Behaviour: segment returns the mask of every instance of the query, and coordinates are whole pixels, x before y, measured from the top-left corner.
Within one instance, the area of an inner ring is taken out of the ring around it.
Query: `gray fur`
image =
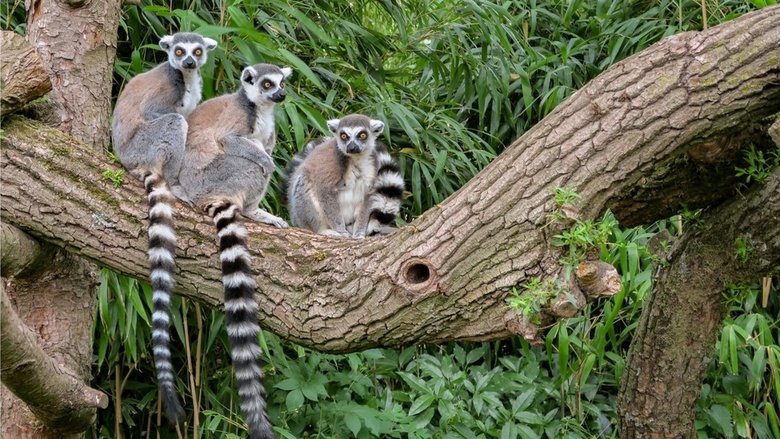
[[[207,211],[214,221],[220,245],[220,259],[222,263],[226,323],[242,410],[252,439],[270,439],[274,437],[266,411],[265,393],[260,365],[261,350],[258,341],[259,327],[256,321],[255,283],[250,264],[250,254],[247,247],[247,233],[240,221],[240,216],[281,228],[287,227],[286,221],[259,208],[259,204],[265,194],[269,179],[275,168],[271,155],[275,146],[274,106],[285,99],[284,80],[291,74],[291,70],[267,64],[258,64],[244,69],[241,75],[241,87],[238,92],[209,100],[198,106],[190,116],[185,156],[179,178],[185,198]],[[253,312],[245,312],[249,306]]]
[[[339,119],[328,120],[328,127],[334,137],[315,146],[307,145],[306,150],[294,158],[287,170],[287,200],[292,224],[327,236],[349,236],[360,239],[371,233],[382,231],[374,215],[378,209],[385,209],[384,195],[377,192],[378,172],[385,165],[389,156],[383,147],[378,147],[377,138],[384,130],[384,123],[359,114],[352,114]],[[403,181],[399,174],[392,181],[396,184]],[[397,164],[394,169],[397,174]]]
[[[200,105],[188,120],[190,124],[185,162],[179,175],[180,181],[188,200],[203,208],[215,203],[234,202],[242,208],[242,214],[246,217],[282,228],[287,227],[287,222],[263,210],[258,206],[265,194],[269,180],[275,168],[271,155],[275,147],[274,118],[273,112],[276,104],[285,99],[284,81],[292,72],[288,69],[269,64],[258,64],[244,69],[241,76],[241,87],[238,92],[210,100]],[[269,81],[271,87],[263,87]]]
[[[185,144],[188,127],[185,118],[201,99],[201,81],[199,69],[207,58],[206,52],[216,47],[216,41],[193,34],[179,34],[162,37],[159,45],[168,52],[168,61],[130,80],[120,94],[114,110],[112,128],[113,146],[122,164],[132,174],[142,179],[146,189],[149,214],[149,248],[150,278],[153,290],[152,343],[159,389],[169,420],[178,424],[184,420],[184,412],[176,392],[169,343],[169,306],[174,282],[176,241],[173,217],[173,195],[169,183],[175,183],[185,154]]]

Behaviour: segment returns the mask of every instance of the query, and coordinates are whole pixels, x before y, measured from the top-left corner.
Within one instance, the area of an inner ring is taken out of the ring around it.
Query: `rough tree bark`
[[[0,31],[0,75],[0,89],[2,89],[2,97],[0,101],[0,115],[6,114],[16,110],[26,103],[43,95],[51,90],[51,82],[45,70],[43,63],[34,48],[30,46],[22,36],[10,31]]]
[[[727,284],[751,283],[772,272],[780,273],[780,169],[777,169],[766,185],[703,216],[703,228],[687,232],[676,244],[669,268],[663,270],[651,296],[644,306],[641,319],[633,340],[618,400],[621,438],[697,437],[694,426],[694,406],[701,390],[701,384],[726,312],[723,297]],[[746,239],[752,251],[749,262],[741,262],[735,257],[738,237]]]
[[[98,406],[105,406],[106,399],[100,399],[90,406],[74,396],[67,398],[67,392],[78,388],[91,395],[85,384],[91,379],[92,339],[91,329],[95,314],[96,265],[62,249],[50,254],[45,267],[14,278],[3,279],[10,300],[4,301],[3,318],[18,324],[24,323],[36,332],[40,348],[52,358],[46,361],[40,357],[35,365],[11,361],[13,357],[4,355],[2,361],[4,386],[0,391],[0,403],[3,409],[3,437],[84,437],[81,433],[92,424]],[[71,134],[100,155],[108,142],[108,126],[113,66],[120,1],[70,0],[26,0],[27,39],[43,61],[53,91],[47,97],[56,109],[58,127]],[[71,379],[53,380],[46,386],[36,387],[33,373],[22,387],[9,371],[30,366],[39,374],[53,364]],[[25,328],[15,328],[28,336],[12,339],[18,342],[34,340]],[[4,323],[4,349],[13,329]],[[3,50],[3,65],[18,52]],[[30,352],[41,353],[37,346],[29,345]],[[21,345],[9,345],[21,350]],[[64,389],[56,384],[71,386]],[[3,277],[11,274],[4,270]]]
[[[265,327],[295,342],[324,351],[343,352],[376,346],[467,339],[493,339],[511,335],[504,321],[507,292],[530,277],[558,276],[560,269],[558,250],[549,244],[553,190],[557,187],[570,186],[582,195],[580,216],[593,219],[610,207],[626,225],[669,216],[684,202],[693,207],[711,204],[733,194],[732,167],[740,148],[762,132],[764,118],[780,110],[779,51],[780,7],[755,12],[704,32],[675,35],[617,64],[585,86],[511,146],[459,192],[391,236],[359,242],[321,237],[297,230],[279,230],[257,224],[249,227],[259,287],[260,318]],[[116,190],[101,177],[102,170],[113,167],[73,140],[17,117],[9,122],[3,144],[3,215],[14,224],[47,241],[143,280],[147,276],[143,198],[140,183],[129,181]],[[213,304],[221,303],[220,279],[213,228],[203,215],[180,205],[177,229],[179,236],[177,292]]]
[[[53,90],[48,96],[55,106],[60,119],[58,128],[97,148],[107,148],[109,143],[109,123],[114,62],[116,52],[117,30],[122,0],[25,0],[27,18],[27,38],[42,59],[53,85]]]

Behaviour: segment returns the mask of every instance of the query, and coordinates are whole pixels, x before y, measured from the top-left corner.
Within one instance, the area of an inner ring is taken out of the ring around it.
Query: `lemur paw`
[[[325,230],[323,230],[319,232],[321,234],[325,236],[333,237],[337,238],[348,237],[352,236],[348,233],[350,232],[343,231],[345,232],[340,232],[335,230],[329,229]]]
[[[278,228],[287,228],[288,226],[287,222],[281,218],[258,208],[256,210],[243,213],[246,217],[254,221],[266,224],[272,225]]]
[[[289,227],[288,223],[284,220],[278,217],[274,217],[274,218],[268,221],[263,221],[264,223],[275,226],[276,227],[282,229],[287,228]]]

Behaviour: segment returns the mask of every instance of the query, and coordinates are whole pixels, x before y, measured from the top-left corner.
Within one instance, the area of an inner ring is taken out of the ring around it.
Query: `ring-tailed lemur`
[[[146,190],[149,211],[148,252],[150,267],[150,278],[153,290],[152,338],[153,354],[159,388],[169,420],[177,425],[184,419],[184,412],[176,393],[169,344],[169,306],[174,279],[176,238],[173,226],[173,196],[168,182],[174,183],[183,159],[187,126],[185,119],[201,100],[202,81],[198,69],[207,61],[207,52],[217,47],[217,41],[192,33],[178,33],[161,38],[159,45],[167,52],[168,61],[131,79],[120,94],[113,113],[112,137],[114,148],[123,166],[143,181]]]
[[[216,225],[223,276],[226,323],[242,410],[252,439],[274,438],[267,414],[260,362],[261,352],[258,340],[259,328],[256,315],[258,308],[254,295],[256,284],[251,270],[250,257],[247,247],[247,229],[241,224],[240,215],[281,228],[288,227],[286,222],[258,207],[275,167],[271,155],[275,145],[274,105],[285,100],[284,80],[292,74],[292,69],[268,64],[258,64],[244,69],[241,75],[241,86],[238,92],[208,100],[197,107],[190,117],[184,164],[179,176],[182,187],[188,199],[208,212]]]
[[[358,114],[328,121],[328,126],[334,137],[317,144],[311,143],[293,159],[287,169],[287,199],[292,225],[330,236],[351,236],[361,238],[378,232],[385,233],[399,212],[405,185],[397,164],[377,138],[384,128],[384,123]]]

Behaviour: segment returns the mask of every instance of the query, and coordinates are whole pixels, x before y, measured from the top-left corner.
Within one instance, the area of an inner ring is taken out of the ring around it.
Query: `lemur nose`
[[[196,64],[195,60],[191,57],[187,57],[184,61],[183,63],[184,67],[190,69],[195,67],[197,65]]]
[[[278,91],[272,95],[271,99],[275,102],[279,103],[283,101],[284,100],[286,96],[286,92],[284,90],[280,90]]]

